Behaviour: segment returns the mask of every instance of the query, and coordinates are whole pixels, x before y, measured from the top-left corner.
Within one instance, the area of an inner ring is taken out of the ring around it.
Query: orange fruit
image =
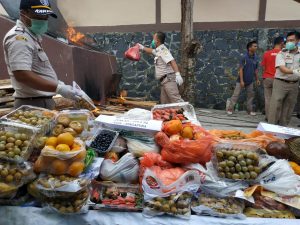
[[[58,142],[57,137],[51,137],[46,140],[46,145],[51,146],[52,146],[56,147],[57,145],[57,140]]]
[[[70,150],[70,149],[69,145],[65,144],[60,144],[56,146],[56,150],[63,152],[71,151]]]
[[[66,173],[67,171],[67,166],[66,162],[65,162],[61,160],[57,159],[53,161],[51,165],[51,169],[53,173],[53,174],[57,175],[61,175]]]
[[[73,151],[76,151],[81,149],[81,145],[77,144],[79,143],[74,143],[71,147],[72,152]]]
[[[184,138],[192,139],[193,137],[193,128],[189,126],[185,127],[184,127],[181,132],[181,136]]]
[[[42,164],[47,166],[52,163],[53,160],[57,158],[49,156],[42,156]]]
[[[69,146],[72,146],[74,142],[74,137],[69,133],[64,133],[60,134],[57,138],[57,144],[65,144]]]
[[[84,151],[86,150],[82,151],[72,158],[73,159],[75,160],[73,161],[83,161],[84,160],[86,155],[86,151]]]
[[[68,170],[68,174],[69,174],[74,177],[75,177],[79,176],[82,172],[84,168],[84,163],[80,162],[73,162],[70,166]]]
[[[182,122],[179,120],[170,120],[172,121],[165,122],[163,126],[163,131],[169,136],[180,133],[180,132],[182,129]]]
[[[34,165],[34,172],[39,173],[42,171],[43,164],[42,161],[42,157],[41,156],[39,157],[38,158],[35,162]]]

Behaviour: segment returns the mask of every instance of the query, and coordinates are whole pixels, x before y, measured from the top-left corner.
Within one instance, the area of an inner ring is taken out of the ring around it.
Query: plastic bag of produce
[[[191,214],[191,200],[193,193],[199,189],[201,179],[199,174],[195,171],[187,171],[182,175],[174,182],[169,185],[164,185],[164,182],[158,177],[156,173],[149,169],[146,169],[145,173],[143,178],[142,185],[144,192],[144,206],[143,215],[151,217],[152,216],[161,215],[166,214],[188,219]]]
[[[68,215],[80,214],[89,212],[88,211],[88,206],[87,202],[89,198],[89,192],[88,188],[87,188],[77,193],[74,193],[73,196],[67,196],[67,198],[63,197],[58,197],[48,198],[43,201],[44,208],[47,212],[58,213]]]
[[[290,166],[287,160],[278,160],[274,162],[268,167],[268,168],[257,177],[256,182],[259,183],[263,187],[278,194],[280,194],[288,196],[296,195],[300,195],[300,176],[296,175],[293,170]]]
[[[245,190],[244,195],[250,197],[248,196],[252,196],[254,200],[254,202],[250,202],[246,201],[246,207],[247,207],[244,212],[245,215],[249,217],[253,217],[274,218],[284,218],[295,219],[295,217],[291,211],[290,211],[288,206],[274,199],[275,196],[273,192],[265,191],[263,188],[256,185]],[[294,202],[291,198],[290,201],[286,201],[289,202]]]
[[[12,184],[8,184],[1,182],[0,183],[0,198],[11,199],[15,197],[17,193],[18,189],[21,186],[16,186]]]
[[[259,146],[255,144],[249,143],[226,142],[220,143],[214,146],[214,156],[212,161],[218,173],[218,177],[234,180],[249,180],[254,181],[261,172],[261,167],[260,158],[261,154],[265,154],[265,152],[259,148]]]
[[[41,152],[41,154],[35,163],[34,168],[35,172],[39,173],[43,172],[48,173],[55,175],[63,175],[67,174],[77,178],[83,171],[85,166],[84,161],[86,155],[86,151],[85,147],[83,143],[80,139],[75,139],[73,144],[77,146],[75,150],[70,151],[65,143],[61,148],[58,148],[59,144],[56,148],[45,146]]]
[[[174,167],[169,163],[163,160],[160,154],[156,153],[145,153],[143,157],[140,158],[140,162],[139,179],[139,183],[142,184],[142,181],[146,168],[151,168],[149,167],[157,166],[161,168],[162,169],[166,169]]]
[[[18,187],[22,186],[22,185],[30,182],[35,179],[36,175],[34,174],[32,164],[27,162],[20,164],[14,164],[1,162],[0,165],[0,174],[1,174],[0,178],[0,182],[2,182],[10,185],[14,185]]]
[[[38,179],[34,182],[33,182],[39,192],[43,195],[47,197],[64,197],[71,196],[87,187],[90,182],[87,179],[83,178],[76,178],[63,175],[57,176],[42,174],[41,174]]]
[[[125,57],[130,60],[135,61],[139,61],[140,59],[141,58],[138,44],[136,44],[136,45],[128,49],[125,53]]]
[[[192,201],[192,211],[196,213],[198,215],[206,215],[215,217],[228,218],[246,219],[245,215],[243,215],[244,205],[243,201],[232,197],[227,197],[221,198],[208,194],[204,192],[204,193],[199,194],[195,195]]]
[[[106,181],[111,181],[119,183],[133,183],[137,182],[138,178],[139,168],[139,163],[137,159],[131,153],[127,153],[116,162],[113,162],[113,161],[109,159],[105,159],[102,164],[100,171],[100,178]]]
[[[138,132],[125,132],[125,133],[121,135],[126,139],[127,143],[128,151],[132,153],[137,157],[141,157],[146,153],[152,152],[157,153],[159,152],[159,146],[155,143],[154,138],[154,136],[150,134]]]
[[[182,140],[178,140],[172,141],[165,145],[161,151],[162,159],[172,163],[180,163],[184,164],[195,163],[200,163],[204,165],[205,165],[206,162],[210,161],[212,154],[211,150],[212,150],[213,139],[211,137],[207,136],[204,136],[200,137],[196,140],[190,140],[186,139]]]
[[[116,140],[111,150],[112,151],[118,153],[119,153],[123,152],[127,150],[127,144],[125,139],[119,136]]]
[[[151,120],[151,111],[143,109],[137,108],[133,108],[135,109],[132,109],[125,113],[120,116],[120,117],[125,118],[127,118],[132,119],[132,118],[140,120]]]
[[[213,165],[211,161],[206,164],[206,170],[202,165],[198,164],[191,164],[186,166],[185,168],[198,171],[201,177],[202,177],[201,190],[202,191],[213,196],[221,198],[229,197],[233,197],[238,190],[243,190],[250,186],[245,181],[224,179],[219,177],[216,170],[215,170]]]

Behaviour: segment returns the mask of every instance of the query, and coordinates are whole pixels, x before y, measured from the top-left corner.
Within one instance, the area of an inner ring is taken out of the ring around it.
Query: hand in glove
[[[299,77],[300,79],[300,69],[294,69],[293,72],[293,74]]]
[[[75,91],[72,86],[68,85],[65,85],[64,82],[60,81],[59,81],[57,86],[56,93],[59,94],[65,98],[71,99],[73,100],[77,100],[81,97],[79,96],[75,93]]]
[[[139,49],[143,51],[144,50],[144,46],[142,44],[138,43]]]
[[[176,82],[180,87],[183,83],[183,80],[179,72],[177,72],[175,73],[176,77]]]

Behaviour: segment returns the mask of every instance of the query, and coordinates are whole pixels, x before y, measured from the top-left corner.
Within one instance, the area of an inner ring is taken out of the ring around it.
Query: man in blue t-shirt
[[[247,92],[247,110],[249,114],[255,116],[256,114],[253,110],[252,101],[253,103],[254,96],[253,83],[255,78],[257,86],[258,85],[260,85],[260,81],[258,79],[258,58],[256,54],[257,48],[257,43],[256,41],[252,41],[247,44],[247,53],[245,53],[242,57],[240,61],[239,70],[239,74],[234,92],[228,103],[226,108],[227,112],[227,114],[231,115],[233,113],[233,109],[239,97],[241,90],[245,88]]]

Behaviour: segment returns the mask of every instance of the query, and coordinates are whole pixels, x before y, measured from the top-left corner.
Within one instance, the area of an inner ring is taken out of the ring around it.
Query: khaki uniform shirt
[[[172,55],[168,49],[166,48],[164,44],[162,44],[153,51],[153,53],[155,56],[154,60],[155,68],[155,75],[156,79],[160,79],[162,77],[167,74],[174,73],[174,71],[170,64],[169,63],[174,59]]]
[[[13,71],[23,70],[28,71],[33,71],[39,76],[47,80],[54,81],[58,82],[57,76],[50,63],[48,58],[41,45],[41,36],[33,34],[20,20],[17,20],[16,26],[9,31],[4,38],[3,43],[5,59],[9,75],[11,79],[12,85],[15,90],[14,97],[21,98],[51,96],[55,95],[55,93],[47,92],[36,90],[24,84],[17,81],[13,75]]]
[[[279,66],[285,66],[288,68],[293,70],[296,69],[300,68],[300,50],[298,49],[299,50],[295,53],[291,53],[288,51],[282,51],[277,54],[276,59],[275,65],[276,69],[275,78],[283,79],[286,80],[291,81],[295,81],[299,80],[298,76],[297,76],[293,74],[285,74],[280,71]]]

